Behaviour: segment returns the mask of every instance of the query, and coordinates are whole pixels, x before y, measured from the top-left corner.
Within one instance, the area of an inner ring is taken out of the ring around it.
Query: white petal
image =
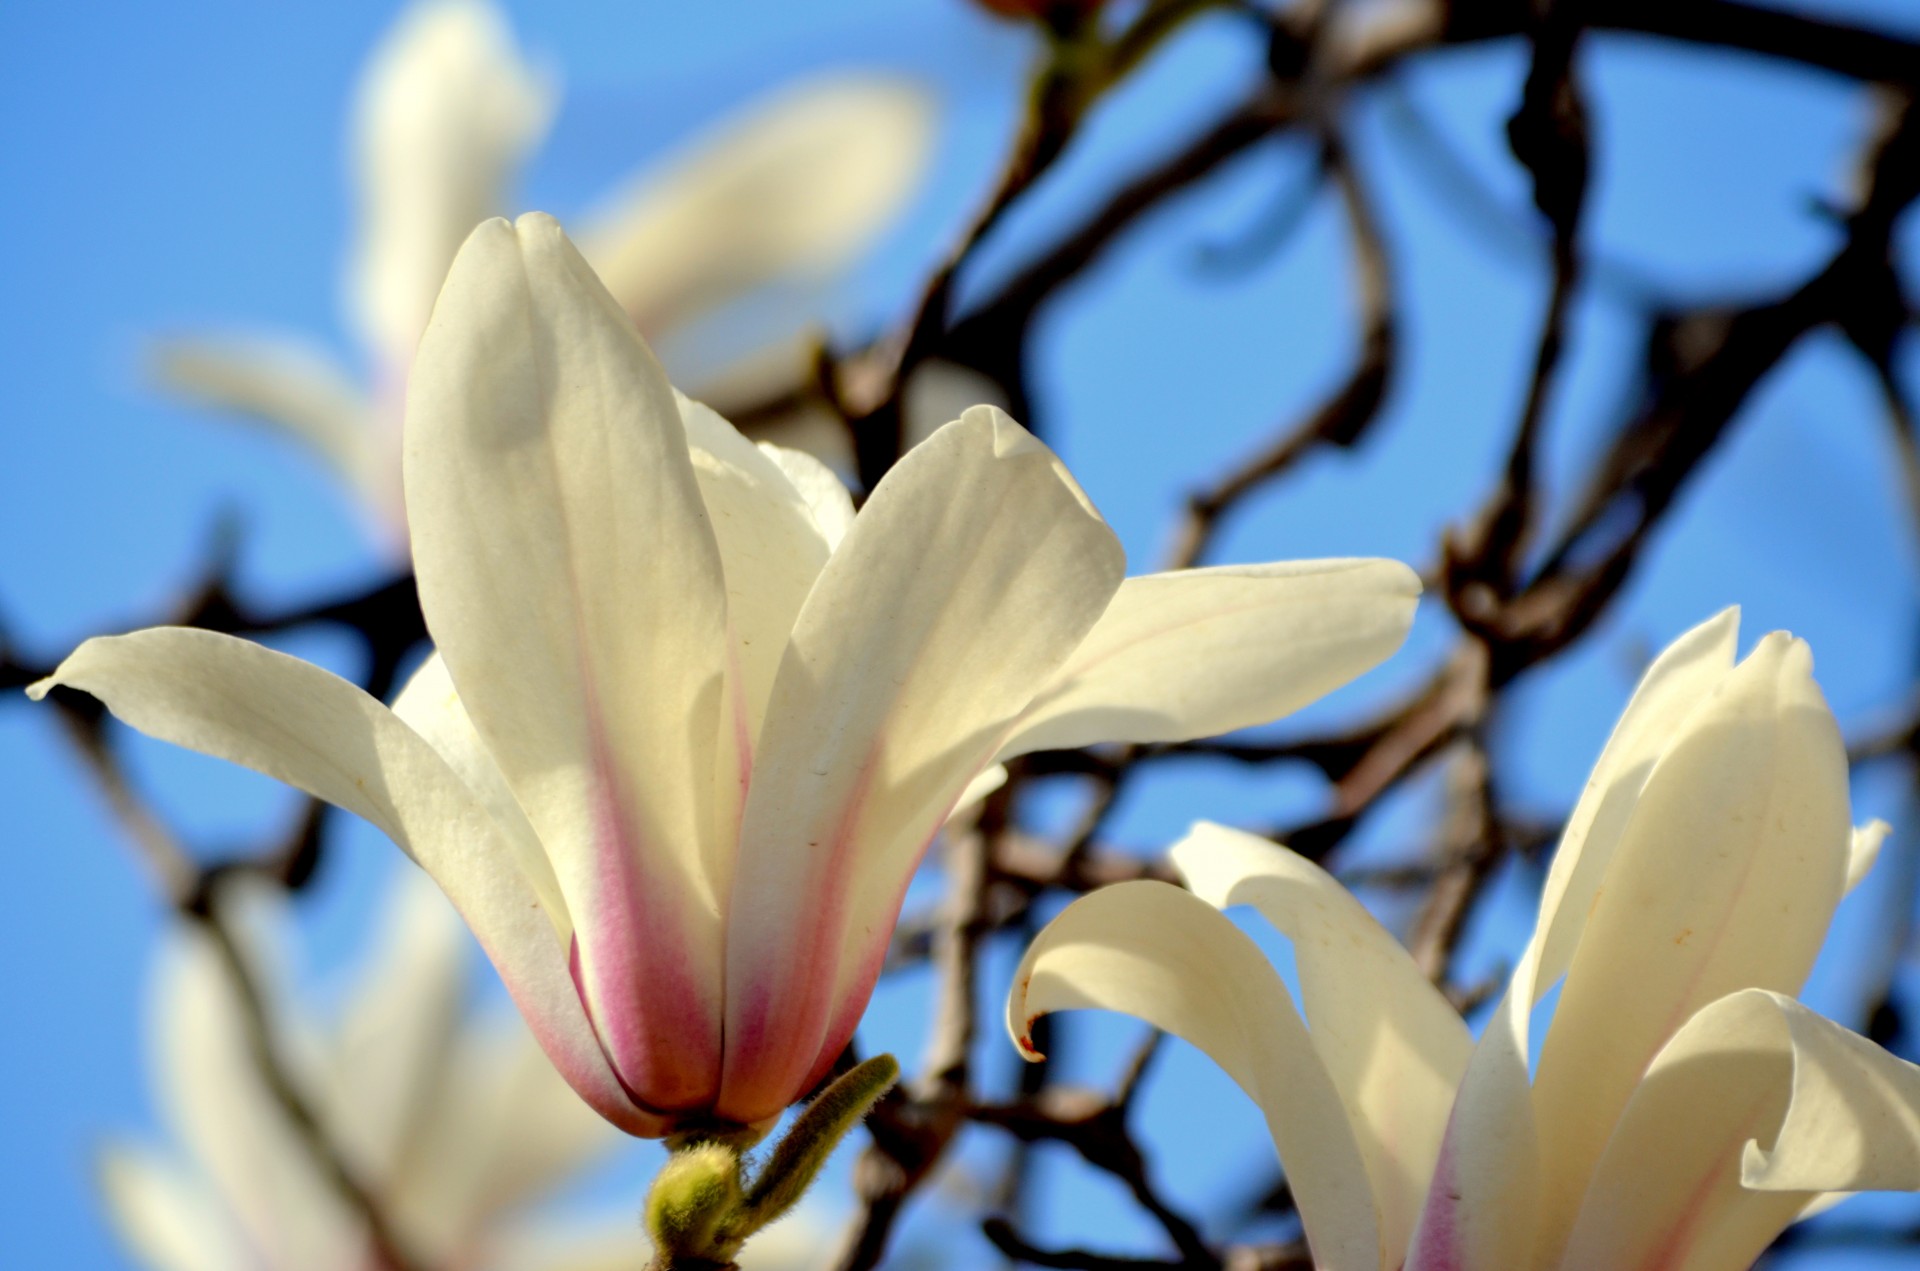
[[[1883,820],[1874,819],[1854,829],[1851,836],[1847,862],[1845,887],[1849,893],[1867,877],[1877,860],[1885,840],[1891,831],[1891,826]]]
[[[423,613],[465,708],[551,858],[578,937],[582,982],[608,1049],[629,1085],[662,1107],[704,1102],[718,1067],[721,954],[720,914],[745,763],[746,719],[729,683],[726,579],[673,392],[647,347],[549,216],[483,223],[460,252],[422,343],[409,386],[405,479]],[[652,1043],[670,1032],[678,1044],[669,1056]]]
[[[639,1134],[650,1128],[617,1085],[584,1013],[551,921],[490,818],[433,748],[365,692],[320,668],[240,639],[199,630],[159,628],[88,641],[31,691],[37,696],[57,682],[95,695],[121,720],[150,735],[254,769],[364,817],[388,835],[434,877],[472,928],[555,1063],[598,1112]]]
[[[424,738],[459,777],[480,806],[489,814],[520,870],[541,901],[562,943],[571,936],[571,925],[551,863],[538,838],[459,699],[442,658],[437,651],[429,655],[393,702],[393,714]]]
[[[948,817],[947,823],[949,827],[965,820],[975,813],[979,803],[1006,783],[1009,773],[1004,765],[996,764],[984,770],[971,781],[959,797]]]
[[[913,450],[882,480],[807,599],[775,683],[742,826],[740,867],[730,911],[727,996],[729,1084],[739,1044],[749,1056],[775,1044],[800,1081],[832,1033],[850,1032],[872,983],[911,870],[969,782],[991,761],[1011,721],[1074,648],[1106,605],[1125,567],[1119,543],[1051,452],[999,411],[982,408]]]
[[[1714,693],[1734,666],[1739,613],[1731,607],[1676,639],[1649,667],[1606,743],[1552,859],[1533,939],[1538,965],[1533,988],[1534,1001],[1566,973],[1631,813],[1656,760],[1671,746],[1690,716]]]
[[[1665,1047],[1635,1092],[1600,1163],[1569,1243],[1565,1267],[1588,1271],[1658,1264],[1708,1271],[1747,1268],[1786,1226],[1832,1191],[1920,1190],[1920,1070],[1782,995],[1747,989],[1704,1007]]]
[[[693,396],[712,405],[725,417],[750,419],[741,430],[758,442],[807,453],[844,477],[857,469],[850,430],[845,417],[826,402],[818,390],[821,330],[816,326],[793,329],[756,345],[744,354],[715,347],[735,333],[777,329],[792,317],[788,312],[772,312],[762,321],[760,310],[781,311],[781,297],[772,294],[754,298],[762,303],[729,311],[713,322],[697,324],[688,336],[672,331],[663,341],[663,358],[677,382],[694,386]]]
[[[354,159],[360,193],[360,232],[347,275],[353,310],[368,345],[390,376],[403,376],[455,251],[478,222],[501,211],[507,188],[524,157],[545,134],[555,104],[554,88],[524,62],[500,11],[482,0],[423,0],[409,9],[367,63],[356,104]]]
[[[638,182],[598,214],[581,240],[587,255],[632,317],[649,333],[657,333],[775,279],[820,277],[839,269],[888,223],[917,185],[931,139],[932,107],[921,91],[890,78],[845,76],[786,89],[759,100]]]
[[[831,468],[813,454],[761,440],[759,446],[781,469],[807,502],[817,527],[830,549],[836,549],[853,524],[855,509],[846,486]]]
[[[1039,1016],[1059,1010],[1089,1008],[1122,1011],[1191,1042],[1214,1060],[1262,1109],[1295,1197],[1316,1266],[1335,1271],[1371,1271],[1396,1265],[1400,1250],[1384,1247],[1364,1158],[1344,1104],[1278,976],[1251,940],[1205,902],[1168,884],[1144,881],[1113,884],[1074,901],[1037,936],[1018,969],[1006,1011],[1009,1031],[1023,1051],[1031,1055],[1030,1026]]]
[[[1379,1205],[1384,1248],[1406,1249],[1436,1160],[1449,1109],[1472,1048],[1470,1036],[1458,1013],[1420,971],[1409,954],[1348,891],[1316,865],[1283,848],[1248,834],[1202,821],[1171,851],[1172,861],[1196,896],[1218,908],[1250,904],[1292,942],[1310,1040],[1340,1093],[1361,1146]]]
[[[1453,1267],[1517,1267],[1529,1264],[1535,1239],[1540,1181],[1539,1151],[1529,1076],[1530,1016],[1540,997],[1562,976],[1577,947],[1627,821],[1656,759],[1732,668],[1739,612],[1730,608],[1675,640],[1647,670],[1598,760],[1555,853],[1545,884],[1536,928],[1475,1051],[1454,1106],[1409,1262],[1409,1271],[1441,1271]]]
[[[1281,717],[1339,687],[1390,656],[1406,637],[1420,590],[1417,575],[1397,561],[1329,560],[1199,569],[1128,578],[1081,647],[1029,707],[1000,756],[1113,741],[1160,742],[1219,734]]]
[[[708,406],[676,394],[701,498],[712,523],[725,575],[728,614],[743,697],[748,739],[757,737],[773,681],[790,632],[808,593],[832,549],[816,520],[809,500],[771,453],[748,440]]]
[[[168,1158],[133,1144],[111,1143],[99,1154],[96,1176],[110,1224],[122,1243],[151,1271],[249,1271],[249,1261],[225,1215],[199,1179]]]
[[[305,342],[290,338],[257,336],[173,337],[155,342],[150,360],[160,384],[185,398],[282,429],[329,464],[378,515],[398,514],[398,436],[377,426],[365,396],[329,356]]]
[[[1543,1170],[1542,1254],[1557,1249],[1573,1221],[1592,1170],[1641,1073],[1679,1026],[1706,1003],[1747,986],[1795,992],[1810,969],[1842,892],[1850,826],[1846,759],[1839,729],[1812,679],[1807,646],[1778,633],[1768,636],[1695,713],[1654,768],[1622,833],[1605,881],[1591,909],[1542,1049],[1534,1083]]]
[[[1767,1191],[1920,1191],[1920,1067],[1898,1058],[1868,1040],[1776,993],[1766,995],[1790,1030],[1793,1059],[1793,1085],[1786,1118],[1771,1146],[1750,1142],[1742,1153],[1741,1178],[1744,1187]]]
[[[918,444],[946,423],[958,418],[968,409],[982,404],[1007,409],[1012,405],[1005,392],[997,382],[978,372],[943,358],[927,358],[912,369],[901,393],[902,430],[904,449]]]

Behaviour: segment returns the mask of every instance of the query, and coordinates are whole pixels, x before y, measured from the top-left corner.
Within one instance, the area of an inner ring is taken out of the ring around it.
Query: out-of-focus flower
[[[353,151],[360,219],[346,277],[349,321],[364,350],[369,379],[363,384],[308,341],[292,336],[177,337],[160,342],[155,360],[163,382],[193,399],[280,427],[318,452],[400,544],[404,539],[399,466],[401,409],[412,355],[454,253],[477,223],[504,210],[518,169],[545,135],[558,98],[554,82],[525,62],[502,15],[485,0],[422,0],[404,15],[368,63],[356,102]],[[848,73],[772,92],[630,183],[589,220],[581,242],[618,299],[649,338],[659,338],[771,283],[820,281],[842,270],[892,221],[918,183],[931,142],[931,107],[924,93],[897,79]],[[796,336],[750,358],[741,375],[803,375],[802,337]]]
[[[321,1024],[284,982],[285,913],[263,894],[247,896],[249,958],[281,1028],[284,1058],[349,1169],[379,1198],[400,1242],[431,1265],[506,1271],[589,1271],[621,1249],[629,1268],[645,1262],[646,1242],[631,1217],[588,1226],[539,1226],[524,1213],[527,1204],[620,1141],[574,1098],[512,1014],[479,1016],[466,1009],[468,941],[457,916],[428,880],[410,868],[389,901],[381,933],[338,1020]],[[99,1178],[112,1224],[131,1252],[154,1271],[365,1271],[369,1254],[367,1232],[302,1142],[256,1066],[236,988],[215,947],[195,929],[183,927],[168,937],[154,983],[151,1020],[159,1098],[180,1153],[116,1140],[100,1155]]]
[[[1203,569],[1124,580],[1121,545],[1053,454],[997,409],[975,408],[907,453],[855,515],[845,488],[816,459],[747,441],[713,411],[677,395],[622,310],[549,217],[480,226],[455,262],[411,375],[406,493],[422,604],[438,650],[391,711],[344,681],[296,659],[210,632],[164,628],[86,642],[50,679],[94,694],[135,728],[263,771],[369,818],[433,874],[468,919],[554,1062],[595,1109],[636,1135],[766,1123],[827,1074],[863,1014],[911,873],[952,808],[999,760],[1031,751],[1111,741],[1163,742],[1226,731],[1282,716],[1380,662],[1403,640],[1419,591],[1414,573],[1394,561],[1342,560]]]
[[[1737,615],[1730,611],[1683,636],[1650,669],[1614,732],[1569,823],[1545,886],[1537,928],[1479,1046],[1402,948],[1328,874],[1282,847],[1205,824],[1173,851],[1192,892],[1150,881],[1109,888],[1077,901],[1040,935],[1020,967],[1007,1024],[1023,1048],[1034,1017],[1071,1006],[1123,1010],[1186,1038],[1212,1056],[1260,1105],[1286,1168],[1317,1266],[1352,1269],[1731,1268],[1748,1266],[1784,1227],[1843,1192],[1920,1189],[1920,1070],[1794,1002],[1846,886],[1865,872],[1885,826],[1850,833],[1846,761],[1838,729],[1813,679],[1807,646],[1776,632],[1736,666]],[[1254,943],[1216,910],[1249,903],[1293,942],[1306,1022]],[[1528,1016],[1546,991],[1565,979],[1531,1082]]]

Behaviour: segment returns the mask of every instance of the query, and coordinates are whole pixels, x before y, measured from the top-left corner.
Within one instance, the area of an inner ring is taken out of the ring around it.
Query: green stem
[[[891,1056],[882,1055],[858,1064],[833,1082],[805,1108],[748,1182],[745,1151],[754,1140],[739,1133],[720,1135],[692,1131],[669,1141],[671,1155],[650,1188],[645,1205],[645,1224],[656,1249],[647,1271],[732,1271],[740,1249],[751,1236],[789,1211],[802,1197],[836,1147],[898,1078],[899,1066]]]

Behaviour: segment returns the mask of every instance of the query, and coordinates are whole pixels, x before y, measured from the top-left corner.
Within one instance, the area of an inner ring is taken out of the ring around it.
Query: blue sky
[[[166,330],[256,324],[311,333],[351,357],[338,303],[349,210],[342,146],[346,102],[362,59],[397,10],[391,3],[262,6],[223,0],[191,6],[87,5],[0,8],[0,358],[8,464],[0,467],[0,612],[12,640],[37,657],[160,609],[186,585],[223,515],[244,527],[240,580],[262,602],[294,601],[370,578],[378,563],[343,492],[291,446],[165,402],[142,384],[142,341]],[[1782,626],[1812,641],[1823,684],[1844,725],[1863,725],[1911,679],[1917,558],[1871,383],[1837,339],[1810,339],[1765,383],[1610,618],[1585,644],[1521,688],[1498,746],[1517,805],[1545,814],[1568,806],[1631,684],[1638,656],[1726,604],[1743,605],[1748,638]],[[1350,105],[1347,119],[1363,174],[1380,197],[1406,320],[1406,359],[1378,433],[1359,455],[1323,455],[1232,522],[1218,554],[1229,561],[1379,553],[1429,565],[1442,528],[1480,501],[1517,410],[1547,273],[1502,129],[1526,66],[1517,45],[1445,52]],[[1298,142],[1261,148],[1150,217],[1049,312],[1035,334],[1050,437],[1145,570],[1165,552],[1181,497],[1335,383],[1353,353],[1344,232],[1334,205],[1321,198],[1283,249],[1231,273],[1204,265],[1208,248],[1243,240],[1304,176]],[[993,167],[1013,122],[1028,40],[955,0],[823,0],[809,5],[509,4],[518,34],[562,71],[565,105],[517,203],[567,217],[676,138],[777,80],[829,66],[888,67],[922,76],[942,98],[942,146],[924,195],[896,232],[830,300],[831,318],[850,337],[894,319]],[[153,1128],[139,1033],[146,960],[160,923],[149,886],[46,715],[0,703],[0,774],[16,900],[0,938],[9,1027],[0,1032],[0,1226],[19,1265],[121,1269],[86,1183],[88,1151],[109,1133]],[[1664,299],[1694,303],[1784,286],[1813,268],[1835,243],[1814,202],[1840,196],[1869,114],[1859,89],[1828,77],[1623,38],[1595,38],[1584,53],[1599,146],[1588,242],[1611,276],[1654,279]],[[1082,145],[982,258],[984,279],[1257,73],[1257,49],[1223,20],[1200,25],[1100,111]],[[1249,1105],[1199,1056],[1178,1047],[1163,1059],[1142,1111],[1171,1193],[1192,1210],[1260,1175],[1268,1148]],[[1547,439],[1547,481],[1563,493],[1630,391],[1642,319],[1627,296],[1601,286],[1582,297]],[[1200,816],[1261,824],[1310,816],[1317,790],[1297,776],[1184,771],[1143,782],[1121,808],[1115,838],[1148,851]],[[137,769],[158,803],[199,841],[240,842],[290,814],[285,790],[202,759],[141,744]],[[1057,1160],[1044,1171],[1042,1239],[1150,1251],[1152,1235],[1109,1184]],[[393,850],[361,826],[342,836],[309,913],[317,961],[351,950]],[[1396,662],[1306,717],[1343,718],[1416,678],[1451,635],[1434,611]],[[865,1036],[916,1054],[925,986],[912,976],[882,988]],[[1103,1081],[1120,1065],[1131,1026],[1103,1020],[1076,1027],[1072,1069]],[[1368,832],[1370,851],[1407,844],[1433,810],[1430,790],[1412,788]],[[1474,175],[1491,206],[1464,213],[1425,153],[1415,117]],[[1528,900],[1513,878],[1476,946],[1488,966],[1511,945]],[[1846,1011],[1857,964],[1839,955],[1816,976],[1815,1002]],[[1871,887],[1852,904],[1847,944],[1870,944],[1889,906]],[[1897,0],[1819,7],[1920,30]],[[1899,790],[1870,780],[1855,792],[1860,814],[1899,815]],[[1014,1061],[989,1028],[990,1072]],[[314,638],[295,651],[336,660],[342,651]]]

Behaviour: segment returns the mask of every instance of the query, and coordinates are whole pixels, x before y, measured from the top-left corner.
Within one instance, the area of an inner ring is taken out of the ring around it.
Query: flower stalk
[[[792,1210],[844,1137],[899,1078],[899,1065],[891,1055],[881,1055],[860,1063],[836,1079],[806,1107],[749,1181],[743,1141],[736,1137],[696,1139],[674,1144],[672,1156],[657,1176],[645,1203],[645,1223],[656,1250],[648,1271],[729,1271],[746,1239]]]

